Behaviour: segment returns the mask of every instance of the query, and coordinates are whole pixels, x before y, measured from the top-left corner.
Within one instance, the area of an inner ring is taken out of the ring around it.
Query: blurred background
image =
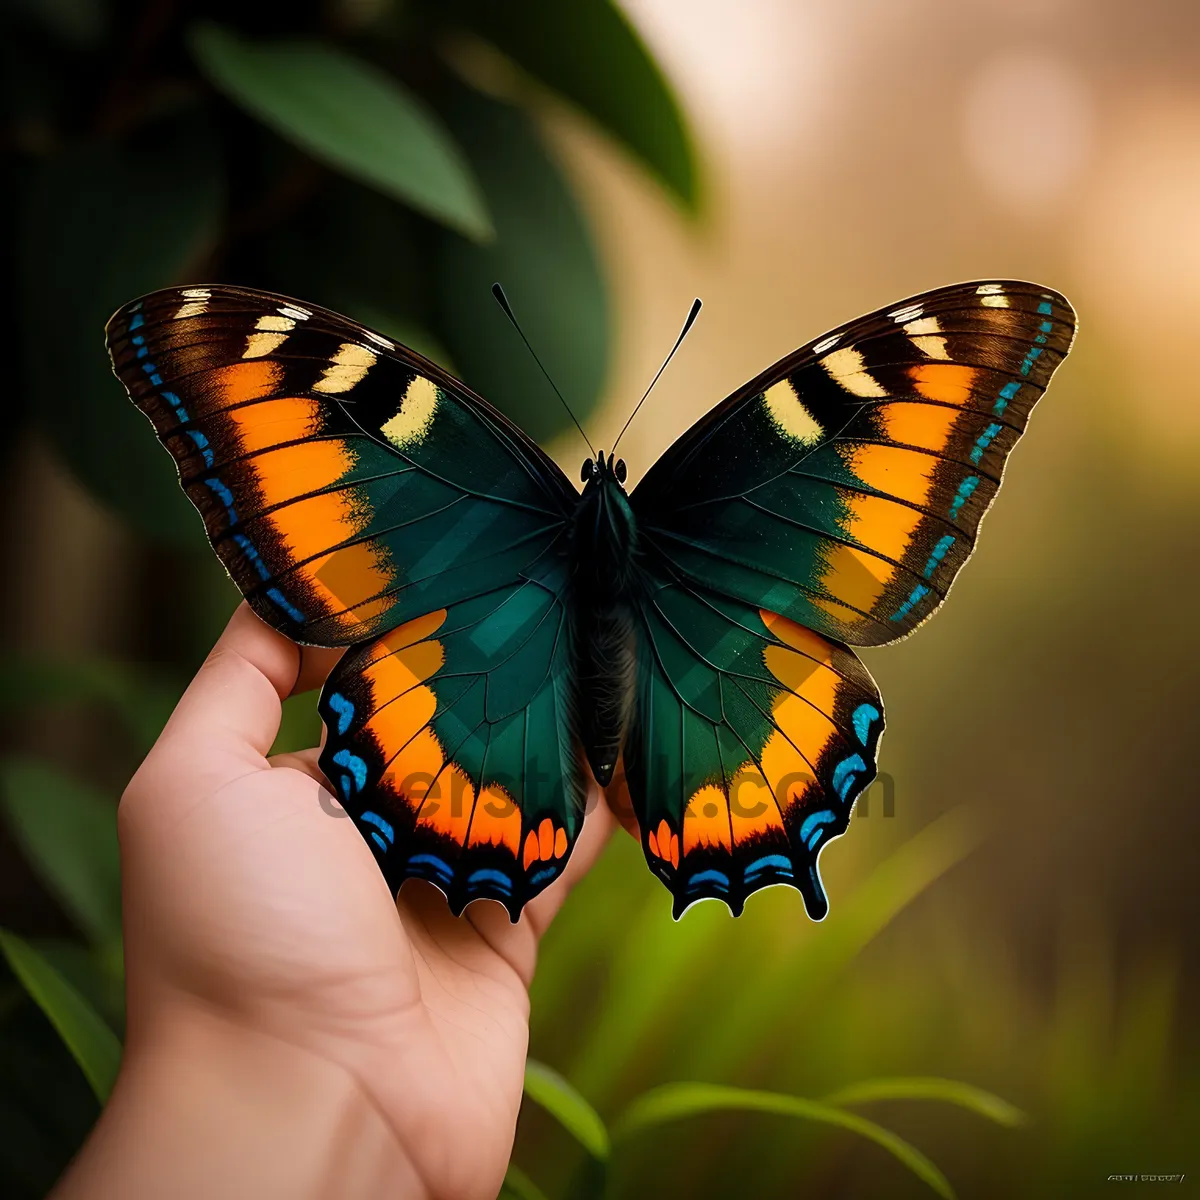
[[[673,340],[694,295],[706,301],[700,321],[622,444],[633,481],[693,419],[775,359],[838,323],[926,288],[977,277],[1026,277],[1063,291],[1079,311],[1080,337],[1009,467],[1008,482],[950,605],[912,640],[864,654],[889,706],[880,782],[823,860],[832,915],[814,927],[792,891],[760,892],[737,923],[709,904],[680,921],[622,834],[550,931],[533,992],[533,1055],[563,1076],[522,1113],[509,1188],[517,1195],[865,1197],[1106,1195],[1113,1174],[1198,1172],[1200,966],[1200,819],[1192,767],[1200,650],[1189,618],[1199,580],[1200,401],[1193,362],[1200,311],[1200,8],[1182,0],[912,0],[626,0],[511,0],[358,0],[258,5],[6,0],[3,6],[3,316],[9,333],[0,525],[6,567],[0,645],[5,842],[0,847],[0,926],[11,974],[0,982],[0,1195],[41,1196],[93,1122],[122,1023],[113,808],[122,786],[237,601],[149,428],[108,373],[101,330],[116,305],[163,284],[215,280],[264,286],[342,310],[438,358],[524,423],[574,478],[584,449],[486,291],[498,277],[539,352],[599,446],[608,446]],[[825,1102],[806,1111],[736,1111],[731,1092],[707,1115],[651,1122],[646,1093],[683,1080],[710,1084]],[[612,1129],[611,1149],[556,1122],[577,1092]],[[289,700],[280,747],[316,742],[313,697]]]

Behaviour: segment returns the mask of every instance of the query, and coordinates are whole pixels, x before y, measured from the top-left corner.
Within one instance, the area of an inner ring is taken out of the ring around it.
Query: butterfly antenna
[[[645,393],[628,418],[613,445],[614,453],[621,439],[660,377],[663,373],[682,343],[696,319],[702,307],[702,301],[696,297],[675,344],[655,375]]]
[[[492,294],[518,333],[536,363],[587,444],[593,456],[596,452],[584,430],[536,353],[520,326],[516,318],[500,283],[496,282],[492,286]]]

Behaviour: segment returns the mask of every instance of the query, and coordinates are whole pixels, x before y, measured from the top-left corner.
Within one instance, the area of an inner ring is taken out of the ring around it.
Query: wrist
[[[305,1049],[247,1027],[189,1000],[159,1006],[152,1018],[132,1030],[115,1090],[90,1139],[56,1191],[56,1200],[84,1200],[92,1196],[120,1195],[132,1200],[169,1194],[181,1200],[222,1195],[350,1200],[425,1195],[423,1187],[395,1134],[349,1071]]]

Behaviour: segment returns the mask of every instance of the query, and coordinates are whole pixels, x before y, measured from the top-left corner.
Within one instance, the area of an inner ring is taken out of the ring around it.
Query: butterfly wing
[[[828,907],[816,867],[821,848],[846,828],[854,802],[873,778],[884,707],[867,670],[845,643],[874,646],[902,638],[939,606],[973,547],[979,523],[999,488],[1003,465],[1073,336],[1074,314],[1059,294],[1029,284],[989,281],[932,291],[851,323],[786,358],[711,411],[657,461],[631,496],[639,527],[644,582],[638,602],[639,678],[616,807],[631,806],[650,866],[674,893],[676,916],[693,900],[717,895],[739,913],[746,896],[769,883],[789,883],[801,890],[809,915],[819,920]]]
[[[854,800],[875,776],[875,757],[883,727],[883,706],[873,680],[853,652],[773,612],[695,589],[684,581],[662,582],[646,588],[639,604],[639,664],[633,716],[623,752],[624,780],[618,780],[614,808],[633,813],[650,868],[673,893],[676,918],[695,900],[717,896],[739,915],[748,894],[768,885],[786,883],[799,889],[811,918],[822,919],[828,906],[816,866],[821,847],[846,829]]]
[[[583,781],[570,696],[571,657],[564,560],[545,560],[518,582],[426,614],[350,651],[334,669],[319,703],[328,732],[320,764],[364,834],[394,891],[408,877],[426,878],[443,890],[456,914],[471,900],[486,897],[502,902],[515,922],[523,905],[560,875],[583,821]]]
[[[436,365],[391,340],[326,310],[248,288],[212,287],[161,290],[119,310],[106,333],[115,372],[177,462],[182,487],[202,515],[209,541],[260,618],[299,642],[330,646],[351,644],[459,600],[511,582],[560,537],[575,491],[551,460],[507,419]]]
[[[937,609],[973,548],[980,521],[997,493],[1005,462],[1074,335],[1074,314],[1063,296],[1033,284],[989,281],[946,288],[915,297],[851,323],[788,356],[719,405],[673,445],[644,477],[631,498],[643,537],[678,575],[724,595],[776,611],[833,639],[856,645],[881,645],[906,635]]]
[[[178,463],[182,487],[201,512],[210,541],[244,595],[264,621],[300,642],[351,647],[326,683],[319,706],[329,732],[320,763],[395,889],[409,875],[431,879],[458,910],[477,897],[497,899],[516,921],[523,904],[553,880],[567,861],[582,819],[583,778],[569,693],[570,649],[566,606],[566,516],[578,494],[548,457],[509,421],[440,368],[405,348],[336,314],[268,293],[217,286],[157,292],[118,311],[107,328],[114,369]]]

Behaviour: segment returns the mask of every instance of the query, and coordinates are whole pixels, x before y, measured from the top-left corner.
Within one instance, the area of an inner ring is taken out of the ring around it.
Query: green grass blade
[[[531,1059],[526,1064],[524,1090],[526,1095],[549,1113],[598,1161],[608,1160],[610,1150],[610,1140],[608,1131],[599,1115],[580,1093],[552,1068]]]
[[[79,1065],[98,1099],[103,1103],[111,1091],[120,1062],[121,1048],[116,1036],[91,1005],[27,943],[10,931],[0,930],[0,946],[13,972],[50,1021]]]
[[[514,1164],[510,1163],[506,1172],[505,1178],[501,1188],[499,1200],[505,1200],[509,1197],[513,1200],[547,1200],[546,1195],[525,1172]]]
[[[67,775],[54,766],[31,759],[13,759],[0,763],[0,802],[19,843],[37,874],[96,947],[110,947],[120,940],[121,914],[119,859],[116,826],[116,805],[89,785]]]
[[[912,901],[980,845],[986,828],[977,811],[964,805],[939,817],[902,845],[880,865],[839,906],[835,901],[825,922],[787,961],[763,970],[760,977],[743,990],[723,1014],[721,1023],[706,1033],[702,1055],[697,1054],[692,1067],[712,1076],[727,1077],[765,1047],[765,1038],[774,1038],[779,1027],[794,1027],[802,1008],[816,999],[848,963]]]
[[[1027,1122],[1027,1115],[1005,1100],[985,1090],[963,1082],[935,1077],[896,1077],[868,1080],[850,1085],[824,1097],[822,1103],[835,1107],[852,1107],[860,1104],[891,1100],[935,1100],[955,1105],[971,1111],[1002,1126],[1017,1127]]]
[[[725,906],[710,902],[694,907],[679,923],[672,920],[668,898],[656,887],[641,913],[622,932],[621,942],[612,949],[603,1004],[581,1043],[571,1066],[571,1075],[585,1092],[603,1106],[611,1102],[631,1068],[643,1065],[656,1036],[697,992],[698,982],[713,962],[722,960],[723,948],[740,932]]]
[[[334,47],[313,41],[254,44],[215,24],[202,23],[191,32],[191,50],[206,78],[239,106],[321,162],[477,240],[487,240],[494,234],[483,196],[458,146],[426,104],[379,68]]]
[[[953,1200],[954,1192],[948,1180],[932,1161],[905,1140],[878,1124],[820,1102],[776,1093],[697,1083],[673,1083],[651,1090],[634,1100],[614,1123],[611,1131],[614,1144],[666,1122],[721,1111],[757,1111],[817,1122],[845,1129],[871,1141],[887,1151],[940,1196]]]

